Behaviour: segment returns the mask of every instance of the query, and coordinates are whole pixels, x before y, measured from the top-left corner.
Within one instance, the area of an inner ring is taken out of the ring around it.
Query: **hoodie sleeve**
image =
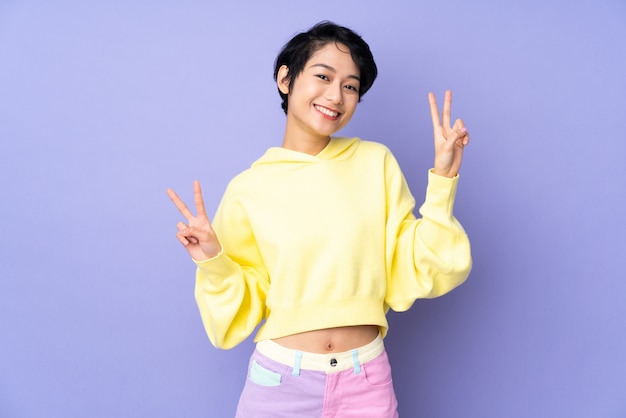
[[[245,210],[230,194],[227,190],[214,218],[212,225],[223,248],[222,252],[215,257],[201,262],[196,261],[197,266],[195,296],[206,332],[212,344],[218,348],[228,349],[234,347],[248,337],[265,316],[265,300],[269,285],[269,277],[264,265]]]
[[[388,278],[386,304],[396,311],[404,311],[410,308],[414,301],[419,298],[433,298],[443,295],[463,283],[470,273],[472,262],[469,240],[464,230],[453,214],[453,207],[458,180],[458,176],[452,179],[435,175],[431,170],[428,174],[428,183],[425,200],[419,211],[422,218],[416,219],[413,213],[415,203],[404,177],[394,157],[389,153],[386,160],[385,167],[387,194],[387,221],[386,232],[387,246],[386,250]]]

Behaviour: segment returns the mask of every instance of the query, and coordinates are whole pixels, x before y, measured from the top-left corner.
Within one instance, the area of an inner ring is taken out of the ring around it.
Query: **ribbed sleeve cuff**
[[[209,259],[200,261],[192,259],[198,268],[197,274],[198,278],[202,278],[204,283],[205,290],[217,290],[222,282],[236,271],[236,264],[223,251],[214,257]]]
[[[449,178],[435,174],[431,168],[428,173],[428,184],[424,204],[421,211],[428,208],[444,209],[448,215],[452,215],[453,206],[455,198],[459,177],[458,173],[455,177]]]

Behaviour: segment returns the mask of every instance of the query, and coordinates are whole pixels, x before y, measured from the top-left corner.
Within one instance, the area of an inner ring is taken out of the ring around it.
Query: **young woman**
[[[277,57],[274,75],[287,119],[282,146],[272,148],[229,183],[212,224],[206,214],[199,182],[194,182],[195,216],[171,189],[167,193],[187,221],[178,223],[177,237],[197,264],[196,298],[209,339],[216,347],[231,348],[245,339],[262,323],[255,339],[257,346],[250,360],[248,377],[237,410],[237,417],[397,417],[397,404],[383,341],[389,327],[385,317],[387,310],[406,311],[416,299],[441,296],[465,281],[472,265],[468,237],[451,212],[464,148],[470,137],[460,118],[451,125],[451,92],[446,92],[441,119],[433,93],[429,95],[435,146],[434,168],[429,171],[425,202],[420,209],[421,218],[414,217],[415,202],[395,158],[384,145],[355,138],[331,137],[350,121],[362,96],[371,86],[378,72],[368,45],[352,30],[324,21],[289,41]]]

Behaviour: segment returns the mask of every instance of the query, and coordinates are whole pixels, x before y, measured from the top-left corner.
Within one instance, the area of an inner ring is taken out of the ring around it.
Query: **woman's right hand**
[[[191,257],[197,261],[202,261],[217,256],[221,251],[221,246],[206,214],[199,181],[195,179],[194,184],[194,202],[196,207],[197,215],[195,216],[175,192],[171,189],[167,189],[167,194],[183,216],[185,217],[187,224],[180,222],[177,225],[178,231],[176,235],[178,239],[187,250]]]

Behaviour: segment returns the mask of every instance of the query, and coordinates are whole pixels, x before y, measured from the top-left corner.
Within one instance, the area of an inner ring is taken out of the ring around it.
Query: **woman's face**
[[[291,87],[280,80],[285,77],[278,77],[278,85],[282,92],[289,94],[287,118],[288,131],[299,136],[317,137],[325,139],[345,126],[354,114],[359,100],[360,72],[353,60],[347,47],[342,44],[328,43],[312,55],[305,65],[303,70],[292,82]]]

